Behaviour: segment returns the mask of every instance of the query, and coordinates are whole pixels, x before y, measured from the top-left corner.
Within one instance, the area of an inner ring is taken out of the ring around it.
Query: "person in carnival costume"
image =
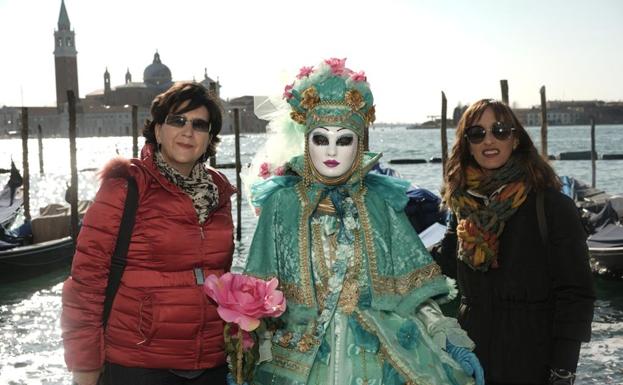
[[[454,283],[441,274],[439,266],[434,263],[405,215],[407,181],[369,172],[382,155],[364,152],[365,131],[375,118],[373,96],[363,72],[354,72],[345,67],[345,59],[329,59],[314,67],[303,67],[293,84],[287,86],[284,96],[289,106],[289,118],[273,121],[287,138],[280,143],[298,143],[303,153],[293,157],[283,166],[266,162],[259,167],[259,174],[268,178],[251,186],[252,203],[261,211],[244,272],[263,279],[277,277],[287,300],[287,312],[268,327],[273,333],[255,371],[253,383],[289,385],[318,384],[434,385],[451,384],[483,384],[483,372],[476,357],[471,351],[475,346],[454,319],[443,316],[436,301],[447,301],[455,295]],[[281,146],[287,153],[293,147]]]
[[[560,193],[560,182],[551,166],[539,155],[528,134],[509,107],[499,101],[484,99],[473,104],[466,110],[458,124],[455,143],[447,164],[444,201],[454,213],[442,246],[443,259],[454,262],[461,295],[459,321],[476,344],[476,352],[484,367],[488,384],[572,384],[579,355],[581,341],[589,341],[595,295],[589,266],[585,232],[573,200]]]

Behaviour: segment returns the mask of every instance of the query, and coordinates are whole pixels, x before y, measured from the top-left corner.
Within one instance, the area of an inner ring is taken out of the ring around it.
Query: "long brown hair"
[[[492,110],[497,120],[516,128],[513,134],[519,141],[511,156],[515,158],[524,170],[527,177],[527,182],[533,189],[540,190],[551,188],[559,190],[561,186],[560,180],[551,166],[539,154],[528,134],[513,112],[510,107],[499,101],[491,99],[482,99],[472,104],[464,113],[458,123],[455,134],[455,141],[446,166],[445,183],[442,189],[443,201],[449,204],[451,196],[458,190],[465,187],[466,181],[466,170],[468,166],[479,167],[470,152],[468,142],[465,136],[466,129],[474,125],[488,108]]]

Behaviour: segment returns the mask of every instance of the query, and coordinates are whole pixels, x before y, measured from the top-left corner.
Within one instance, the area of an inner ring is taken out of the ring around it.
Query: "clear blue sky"
[[[508,79],[511,103],[521,107],[539,104],[539,87],[546,84],[548,99],[586,99],[623,100],[623,0],[547,0],[505,1],[501,0],[437,1],[264,0],[190,1],[66,0],[66,6],[77,40],[80,96],[103,87],[103,72],[108,66],[113,86],[123,83],[125,71],[129,67],[135,81],[142,81],[142,71],[152,60],[156,48],[176,80],[201,79],[206,66],[210,77],[221,79],[223,98],[247,95],[278,95],[303,65],[312,65],[327,57],[348,57],[347,65],[356,70],[365,70],[375,95],[378,121],[424,121],[428,115],[439,115],[441,91],[445,91],[450,109],[459,103],[465,104],[483,97],[500,97],[499,79]],[[0,35],[2,39],[0,66],[0,105],[55,105],[54,50],[53,34],[58,18],[61,0],[0,0]]]

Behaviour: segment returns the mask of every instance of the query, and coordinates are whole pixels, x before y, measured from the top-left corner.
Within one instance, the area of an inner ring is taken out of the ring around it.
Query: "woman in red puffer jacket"
[[[64,284],[61,322],[66,364],[78,385],[95,385],[103,370],[101,381],[105,384],[225,384],[226,370],[223,335],[223,323],[216,311],[216,306],[202,291],[202,278],[210,274],[220,275],[230,269],[234,245],[230,198],[234,190],[222,173],[203,165],[208,157],[214,155],[222,122],[219,102],[198,83],[179,83],[155,98],[151,108],[152,120],[147,122],[144,131],[146,142],[139,159],[111,161],[102,172],[102,183],[94,202],[85,217],[78,240],[70,277]],[[134,227],[127,256],[127,262],[106,328],[102,328],[102,313],[112,254],[115,247],[127,192],[127,176],[133,177],[137,182],[139,198]]]

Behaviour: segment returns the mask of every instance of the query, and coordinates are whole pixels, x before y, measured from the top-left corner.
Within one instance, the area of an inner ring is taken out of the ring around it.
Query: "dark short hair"
[[[206,151],[198,161],[204,162],[210,157],[216,155],[216,147],[220,140],[219,135],[222,125],[222,106],[217,96],[207,90],[205,87],[198,83],[184,82],[180,82],[173,85],[166,91],[156,96],[151,105],[151,115],[152,119],[147,119],[143,129],[143,133],[146,143],[156,145],[155,126],[158,124],[163,124],[167,115],[171,113],[182,113],[190,111],[203,106],[208,110],[208,119],[211,127],[210,132],[210,142]],[[181,107],[186,101],[187,103],[183,108]]]

